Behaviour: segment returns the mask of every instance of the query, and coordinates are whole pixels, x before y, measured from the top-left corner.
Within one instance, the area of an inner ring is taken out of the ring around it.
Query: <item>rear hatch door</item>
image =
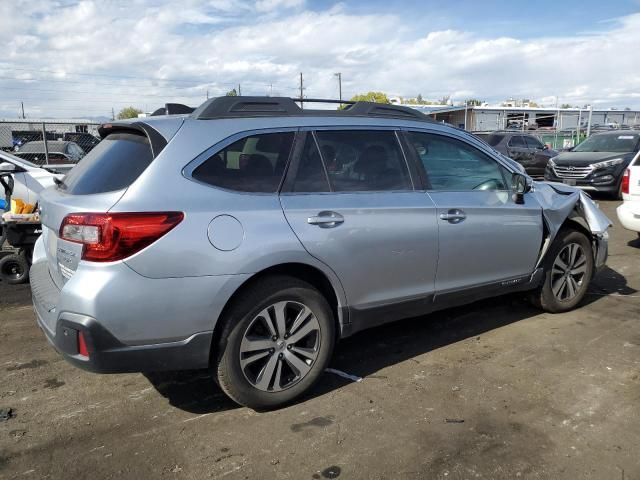
[[[43,227],[43,241],[45,245],[51,276],[60,289],[74,273],[82,256],[82,245],[64,240],[59,237],[60,228],[65,217],[71,213],[107,212],[117,203],[127,189],[151,163],[154,157],[164,146],[155,131],[155,138],[143,129],[137,129],[130,126],[110,125],[101,131],[104,139],[71,170],[56,186],[42,191],[40,199],[41,216]]]

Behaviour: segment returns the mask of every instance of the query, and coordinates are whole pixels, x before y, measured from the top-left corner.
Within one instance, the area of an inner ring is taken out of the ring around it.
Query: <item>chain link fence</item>
[[[99,143],[98,128],[100,124],[82,120],[72,121],[34,120],[0,120],[0,149],[38,165],[68,165],[76,163],[95,147]]]

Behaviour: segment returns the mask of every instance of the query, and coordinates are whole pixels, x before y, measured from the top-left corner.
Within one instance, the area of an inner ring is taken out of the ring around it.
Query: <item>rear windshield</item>
[[[494,134],[492,134],[487,137],[485,141],[491,146],[495,146],[501,142],[501,141],[504,137],[504,135]]]
[[[129,187],[151,163],[153,158],[149,142],[145,135],[134,133],[115,133],[108,136],[93,149],[65,176],[61,187],[68,193],[76,195],[94,194],[120,190]]]
[[[633,152],[637,150],[640,136],[634,133],[620,132],[622,133],[593,135],[573,149],[574,152],[607,152],[622,153]]]

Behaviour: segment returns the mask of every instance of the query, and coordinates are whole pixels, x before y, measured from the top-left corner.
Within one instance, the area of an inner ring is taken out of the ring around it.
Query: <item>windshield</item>
[[[632,152],[637,149],[639,136],[638,134],[622,133],[618,134],[595,135],[590,137],[573,149],[574,152],[612,152],[621,153]]]

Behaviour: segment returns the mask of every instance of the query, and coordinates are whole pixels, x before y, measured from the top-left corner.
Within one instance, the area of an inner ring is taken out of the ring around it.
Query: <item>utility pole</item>
[[[207,89],[206,94],[206,98],[208,101],[209,97],[209,89]]]
[[[588,120],[586,136],[589,137],[591,132],[592,114],[592,105],[589,105],[588,108],[589,113],[588,116]]]
[[[25,119],[24,107],[24,103],[25,102],[21,101],[22,118],[23,119]]]
[[[342,101],[342,97],[341,76],[341,72],[337,72],[339,73],[334,73],[334,77],[335,75],[338,79],[339,93],[339,100]]]
[[[241,96],[241,86],[239,82],[238,87],[238,96]]]
[[[303,108],[303,89],[304,91],[303,82],[303,75],[301,71],[300,73],[300,86],[299,84],[300,92],[300,104],[302,110]]]
[[[115,112],[113,106],[112,109],[112,120],[115,120]]]
[[[464,120],[464,130],[467,131],[467,123],[468,109],[469,101],[467,100],[465,100]]]

